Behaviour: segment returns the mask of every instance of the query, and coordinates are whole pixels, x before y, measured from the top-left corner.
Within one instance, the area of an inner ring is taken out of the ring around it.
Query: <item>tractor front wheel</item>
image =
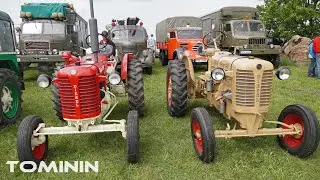
[[[138,162],[139,160],[139,138],[140,140],[139,131],[139,122],[138,118],[139,116],[137,111],[133,110],[134,111],[129,111],[128,116],[126,129],[127,133],[127,160],[128,162],[133,164]]]
[[[21,113],[21,104],[22,100],[21,95],[22,97],[21,85],[19,81],[19,79],[16,73],[8,69],[0,69],[0,96],[1,100],[0,115],[0,124],[8,125],[9,124],[13,124],[19,117]]]
[[[167,76],[167,109],[170,116],[175,117],[182,117],[186,114],[188,103],[187,80],[187,76],[185,67],[183,62],[179,60],[173,60],[169,62]]]
[[[139,114],[139,116],[143,116],[144,114],[144,107],[145,109],[144,100],[144,91],[143,72],[142,65],[140,61],[138,60],[132,60],[134,61],[129,61],[128,66],[127,88],[128,96],[128,102],[129,110],[137,110]]]
[[[48,136],[34,136],[34,132],[38,127],[40,123],[44,123],[41,117],[35,116],[29,116],[25,118],[24,118],[19,126],[18,130],[17,139],[17,147],[18,157],[20,162],[27,161],[31,161],[35,162],[38,166],[42,160],[43,161],[46,157],[48,152]],[[32,165],[28,164],[23,167],[27,169],[33,168]]]
[[[300,134],[294,135],[277,136],[277,140],[281,148],[285,149],[287,151],[291,154],[300,158],[305,158],[313,154],[316,150],[319,144],[320,136],[320,132],[319,123],[314,112],[308,108],[302,105],[290,105],[285,108],[280,114],[278,119],[279,121],[288,125],[293,125],[297,127],[301,131]],[[288,129],[286,127],[278,124],[278,128]]]
[[[191,133],[194,147],[197,155],[199,159],[205,163],[209,163],[213,161],[215,159],[216,149],[215,136],[213,130],[213,128],[209,114],[205,108],[196,108],[192,110],[191,117]]]

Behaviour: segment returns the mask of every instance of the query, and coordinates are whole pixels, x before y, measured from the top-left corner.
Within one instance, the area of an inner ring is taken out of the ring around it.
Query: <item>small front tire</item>
[[[194,148],[198,157],[201,161],[205,163],[209,163],[213,161],[215,159],[216,153],[216,146],[215,137],[211,120],[208,111],[204,108],[196,108],[192,110],[191,115],[191,132]]]
[[[279,146],[291,154],[300,158],[305,158],[313,154],[316,150],[319,144],[320,136],[320,132],[319,123],[314,112],[308,108],[302,105],[289,105],[281,112],[278,119],[279,121],[288,125],[297,125],[302,131],[302,133],[298,135],[292,135],[278,136],[277,139]],[[284,126],[278,125],[278,128],[288,129]]]
[[[44,122],[41,117],[35,116],[29,116],[25,118],[24,118],[20,124],[18,129],[17,138],[17,147],[18,157],[20,162],[27,161],[31,161],[35,162],[38,166],[42,160],[43,161],[47,156],[48,150],[48,136],[39,136],[35,137],[33,134],[34,130],[38,129],[39,124],[44,123]],[[36,143],[37,141],[40,142],[44,141],[43,143],[36,145],[32,146],[32,142]],[[32,165],[28,164],[24,168],[28,169],[32,168]]]
[[[137,111],[133,110],[134,111],[129,111],[128,116],[126,129],[127,133],[127,161],[132,164],[138,163],[140,157],[139,156],[140,151],[139,148],[139,138],[140,140],[139,131],[139,120],[138,118],[139,116]]]

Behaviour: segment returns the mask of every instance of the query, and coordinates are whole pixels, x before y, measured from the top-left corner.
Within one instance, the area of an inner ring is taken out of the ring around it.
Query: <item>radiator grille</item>
[[[254,76],[252,71],[244,70],[237,70],[236,75],[236,105],[241,106],[250,107],[254,107],[255,105],[255,81]]]
[[[265,38],[250,38],[249,40],[249,44],[254,44],[252,45],[257,44],[265,44],[266,41]]]
[[[94,113],[99,112],[101,111],[100,102],[100,94],[98,90],[99,89],[95,76],[88,76],[86,77],[80,77],[78,86],[79,90],[80,106],[81,112],[81,116],[85,114],[90,114]],[[62,109],[62,112],[64,116],[69,116],[75,117],[77,116],[76,112],[74,94],[73,96],[72,87],[70,81],[68,78],[59,78],[59,90]]]
[[[25,42],[25,49],[28,50],[46,50],[50,49],[49,44],[49,42],[35,42],[27,41],[29,42]]]
[[[271,93],[272,83],[273,72],[272,70],[268,70],[263,73],[261,86],[260,101],[260,106],[262,107],[269,106],[270,102],[270,97]]]
[[[201,43],[197,43],[199,44],[194,45],[192,49],[194,50],[192,51],[198,52],[198,48],[203,45]]]

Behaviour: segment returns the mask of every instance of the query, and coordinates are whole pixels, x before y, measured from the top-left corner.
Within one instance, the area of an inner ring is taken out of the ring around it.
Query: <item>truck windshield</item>
[[[57,35],[61,35],[65,34],[65,24],[61,23],[54,23],[48,22],[44,23],[36,22],[38,23],[31,22],[29,23],[25,23],[22,28],[22,34],[44,34],[51,35],[49,34]]]
[[[11,23],[7,21],[1,20],[0,21],[0,52],[14,52],[14,41],[12,32]]]
[[[138,29],[124,29],[120,30],[116,30],[112,32],[114,35],[113,40],[140,40],[145,38],[144,32],[142,30]]]
[[[181,30],[179,31],[178,32],[178,38],[181,39],[202,39],[202,31],[200,30]]]
[[[259,35],[264,35],[265,31],[264,27],[261,22],[257,21],[235,21],[233,24],[233,30],[235,35],[248,35],[252,34]]]

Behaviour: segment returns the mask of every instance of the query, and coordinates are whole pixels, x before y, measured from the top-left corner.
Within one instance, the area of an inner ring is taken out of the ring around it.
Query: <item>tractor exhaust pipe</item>
[[[94,18],[94,13],[93,0],[89,0],[90,4],[90,8],[91,18],[89,20],[90,35],[91,45],[91,49],[94,57],[94,61],[97,62],[98,62],[99,44],[98,36],[99,36],[98,32],[97,19]]]

